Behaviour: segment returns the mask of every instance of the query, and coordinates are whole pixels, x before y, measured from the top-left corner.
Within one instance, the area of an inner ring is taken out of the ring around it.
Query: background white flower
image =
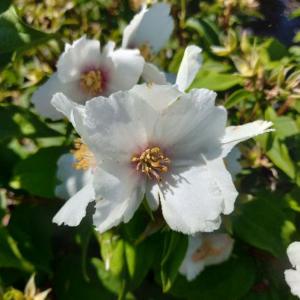
[[[55,195],[60,198],[65,199],[69,199],[74,195],[92,180],[92,170],[91,168],[87,170],[77,169],[74,166],[76,160],[73,154],[69,153],[67,154],[63,154],[59,159],[57,163],[57,179],[61,182],[57,186],[55,190]]]
[[[227,260],[230,256],[234,245],[234,241],[228,234],[220,233],[211,233],[205,234],[199,233],[193,236],[189,236],[188,244],[188,248],[184,259],[180,267],[179,271],[182,275],[186,276],[187,280],[191,281],[204,270],[206,266],[219,264]]]
[[[290,262],[295,269],[290,269],[285,271],[284,276],[285,274],[285,279],[291,290],[291,293],[296,296],[300,297],[300,242],[292,242],[287,249],[287,254],[290,261]]]
[[[98,97],[87,102],[85,106],[80,106],[69,100],[62,94],[56,94],[52,103],[71,120],[75,128],[94,155],[97,163],[92,181],[96,197],[96,209],[93,220],[98,230],[102,232],[122,222],[128,222],[140,204],[145,193],[150,207],[157,210],[160,202],[165,220],[172,229],[188,234],[203,231],[212,231],[218,228],[221,222],[221,213],[228,214],[232,212],[237,194],[231,176],[225,167],[223,159],[238,142],[268,131],[272,123],[259,121],[240,126],[225,128],[227,116],[225,108],[215,106],[215,93],[204,89],[194,90],[187,94],[182,93],[170,85],[137,85],[132,90],[113,94],[108,98]],[[58,214],[53,221],[73,225],[74,210],[83,210],[94,197],[91,184],[83,191],[73,196],[62,209],[65,214]]]
[[[44,84],[33,94],[32,101],[38,113],[45,117],[55,120],[62,118],[62,116],[51,104],[51,100],[54,94],[58,92],[62,92],[70,99],[78,103],[84,104],[87,100],[100,95],[107,96],[116,91],[130,89],[133,85],[137,83],[142,73],[144,65],[144,59],[140,54],[139,50],[127,49],[122,49],[114,50],[115,46],[114,42],[110,42],[101,50],[99,41],[88,39],[84,36],[71,45],[67,44],[64,52],[60,57],[57,64],[57,72],[52,75],[48,81]]]
[[[170,5],[166,3],[157,3],[148,8],[144,5],[141,11],[137,14],[133,18],[130,23],[124,30],[123,34],[122,47],[131,49],[138,48],[143,51],[142,47],[148,47],[150,52],[156,53],[165,45],[169,38],[174,28],[174,22],[170,14]]]

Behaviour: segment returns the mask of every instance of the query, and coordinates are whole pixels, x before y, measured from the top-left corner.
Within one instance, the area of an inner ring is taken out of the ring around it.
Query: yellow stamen
[[[80,86],[83,91],[88,94],[92,96],[96,96],[101,94],[103,91],[103,78],[102,74],[100,70],[91,70],[81,74],[80,79]]]
[[[213,246],[209,240],[205,239],[201,247],[195,251],[195,252],[192,256],[192,260],[195,262],[202,260],[210,256],[217,256],[221,254],[224,249],[225,248],[217,248],[213,247]]]
[[[74,164],[74,168],[78,170],[87,170],[93,166],[95,165],[95,159],[93,153],[91,152],[86,144],[82,143],[81,139],[77,139],[75,142],[75,148],[72,152],[76,160],[76,162]]]
[[[154,179],[158,181],[162,181],[161,173],[165,173],[168,172],[171,161],[168,157],[164,155],[164,154],[159,147],[155,146],[156,147],[149,148],[147,149],[139,155],[134,155],[131,160],[132,163],[136,163],[136,170],[141,172],[147,175],[149,179]]]
[[[146,61],[150,61],[152,58],[152,53],[151,48],[148,43],[145,43],[143,44],[139,47],[140,53],[144,58]]]

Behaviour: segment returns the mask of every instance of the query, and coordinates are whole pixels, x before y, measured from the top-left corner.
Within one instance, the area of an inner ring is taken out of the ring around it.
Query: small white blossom
[[[114,42],[110,42],[101,50],[99,41],[88,39],[84,36],[71,45],[67,44],[64,52],[60,57],[57,64],[57,71],[52,75],[48,81],[44,84],[33,94],[32,101],[38,113],[45,117],[55,120],[62,118],[62,116],[51,104],[51,100],[54,94],[58,92],[63,92],[68,98],[77,103],[84,104],[87,100],[100,95],[107,96],[119,90],[127,90],[134,86],[138,81],[142,73],[144,66],[144,59],[140,54],[139,50],[125,49],[114,50],[115,46]]]
[[[129,91],[115,93],[108,98],[98,97],[86,102],[84,107],[71,101],[61,93],[56,94],[52,102],[55,107],[71,120],[75,128],[94,156],[93,183],[86,186],[69,200],[54,219],[55,223],[72,225],[80,220],[73,221],[73,216],[84,216],[86,211],[73,213],[86,207],[90,201],[96,199],[95,212],[93,218],[94,224],[101,233],[122,222],[128,222],[141,203],[145,194],[150,208],[156,210],[160,203],[164,218],[172,229],[188,234],[213,231],[219,227],[221,222],[221,214],[228,214],[232,212],[237,194],[231,176],[225,167],[223,159],[236,144],[251,137],[270,131],[271,122],[257,121],[241,126],[226,127],[227,111],[222,107],[215,107],[215,93],[205,89],[196,89],[187,94],[181,92],[171,85],[145,85],[137,85]]]
[[[285,271],[284,276],[285,274],[285,279],[291,290],[291,293],[296,296],[300,297],[300,242],[292,242],[287,249],[287,254],[290,261],[294,269],[290,269]]]
[[[199,233],[194,236],[189,236],[188,244],[188,248],[184,259],[180,267],[179,272],[183,275],[190,281],[196,278],[205,268],[207,266],[219,264],[225,261],[230,257],[233,247],[234,241],[228,234],[218,233],[211,233],[205,234]]]
[[[165,3],[157,3],[148,8],[144,5],[139,13],[135,15],[128,26],[124,30],[122,43],[122,47],[132,49],[137,48],[141,49],[145,47],[151,52],[156,53],[164,46],[170,37],[174,27],[174,22],[170,15],[170,5]]]

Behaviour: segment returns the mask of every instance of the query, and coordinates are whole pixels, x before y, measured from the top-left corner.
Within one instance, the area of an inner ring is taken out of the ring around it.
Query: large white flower
[[[143,50],[148,52],[157,53],[166,43],[170,37],[174,27],[174,22],[170,14],[170,5],[165,3],[157,3],[148,8],[144,5],[139,13],[135,15],[128,26],[124,30],[123,34],[122,47],[131,49],[138,48],[143,52]]]
[[[290,269],[285,271],[285,279],[291,290],[291,293],[296,296],[300,297],[300,242],[292,242],[294,243],[290,244],[287,250],[287,254],[290,261],[294,269]]]
[[[196,89],[186,94],[169,85],[136,85],[129,91],[115,93],[108,98],[98,97],[86,102],[84,107],[69,100],[61,93],[57,94],[52,101],[53,105],[70,119],[79,134],[95,157],[95,167],[93,175],[93,185],[89,185],[71,198],[62,209],[65,214],[58,214],[53,221],[71,225],[75,209],[80,210],[92,200],[96,199],[95,213],[93,219],[98,230],[102,232],[122,222],[128,222],[142,201],[145,194],[149,205],[153,210],[158,208],[160,202],[164,219],[172,229],[188,234],[202,231],[213,231],[220,226],[222,213],[228,214],[232,212],[237,194],[230,175],[224,165],[223,159],[237,143],[268,131],[272,123],[261,121],[226,128],[227,113],[224,108],[215,106],[215,93],[205,89]],[[72,207],[69,214],[65,206]],[[77,202],[82,203],[78,207]]]
[[[204,270],[206,266],[219,264],[225,261],[230,257],[233,247],[234,241],[228,234],[220,233],[211,233],[205,234],[199,233],[193,236],[189,236],[188,244],[188,248],[184,259],[180,267],[179,271],[182,275],[186,276],[187,280],[191,281]]]
[[[58,92],[63,92],[68,98],[77,103],[84,104],[87,100],[100,95],[107,96],[117,91],[130,89],[137,83],[142,73],[144,65],[144,59],[140,54],[139,50],[125,49],[114,50],[115,46],[114,42],[110,42],[101,50],[99,41],[88,39],[84,36],[71,45],[67,44],[64,52],[60,57],[57,64],[57,72],[52,75],[48,81],[44,84],[33,94],[32,101],[40,115],[56,120],[62,118],[62,114],[57,111],[51,104],[51,100],[53,95]]]

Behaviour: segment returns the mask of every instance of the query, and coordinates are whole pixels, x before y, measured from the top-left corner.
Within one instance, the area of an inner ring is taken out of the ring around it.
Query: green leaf
[[[213,72],[211,72],[207,70],[201,70],[197,75],[190,88],[190,89],[195,88],[205,88],[210,89],[216,91],[224,91],[242,83],[243,79],[240,77],[236,75],[228,74],[224,74]]]
[[[54,196],[54,192],[57,181],[56,176],[56,170],[57,168],[56,163],[58,159],[66,150],[65,148],[61,147],[51,147],[47,148],[41,148],[38,152],[19,162],[15,167],[14,172],[14,176],[10,184],[13,188],[18,189],[24,189],[30,193],[37,196],[46,197],[50,198]]]
[[[288,147],[273,134],[268,134],[270,135],[263,135],[256,137],[256,139],[260,144],[266,153],[267,155],[275,165],[291,178],[291,179],[296,180],[296,168],[289,154]]]
[[[53,38],[53,34],[47,34],[32,28],[23,22],[17,15],[15,8],[12,6],[0,15],[0,25],[1,29],[0,34],[0,53],[1,57],[4,53],[10,53],[12,52],[25,50],[36,45],[47,41],[52,38]]]
[[[273,121],[274,123],[274,127],[276,131],[276,135],[280,138],[284,139],[284,138],[295,135],[299,133],[299,129],[296,123],[291,117],[287,116],[280,116],[282,117],[278,117]]]
[[[52,253],[51,244],[52,235],[54,224],[52,223],[52,219],[54,212],[49,206],[43,205],[38,205],[21,204],[16,207],[11,214],[10,221],[7,227],[11,235],[19,245],[19,248],[23,256],[34,265],[36,269],[46,272],[51,272],[50,263],[53,257]]]
[[[201,299],[206,300],[234,300],[243,299],[242,297],[249,291],[253,284],[255,279],[255,265],[250,257],[243,256],[241,257],[232,257],[229,261],[215,266],[208,267],[194,280],[188,283],[183,276],[178,277],[173,286],[171,293],[183,299],[193,300],[197,300]]]
[[[240,102],[249,101],[254,101],[255,99],[254,95],[250,92],[243,89],[240,89],[231,94],[226,101],[224,105],[227,109],[239,104]]]
[[[14,268],[29,272],[33,272],[34,268],[32,264],[25,259],[21,253],[16,242],[9,234],[5,228],[1,227],[0,228],[0,267],[3,268]]]
[[[106,269],[104,264],[101,260],[97,258],[92,258],[92,263],[96,269],[97,275],[100,281],[104,286],[107,290],[114,294],[118,294],[119,291],[122,290],[123,286],[122,278],[117,277],[107,270]],[[133,295],[131,293],[127,293],[125,297],[125,299],[130,300],[135,299]]]
[[[11,4],[11,0],[1,0],[0,5],[0,14],[1,14],[9,8]]]
[[[281,256],[285,251],[285,246],[282,239],[282,231],[285,225],[286,216],[279,205],[278,198],[273,197],[270,195],[270,200],[263,198],[259,198],[243,205],[242,204],[241,210],[238,215],[233,218],[233,230],[236,235],[250,245],[269,252],[275,256]]]
[[[114,294],[108,291],[98,279],[99,278],[92,278],[89,282],[85,281],[84,277],[81,271],[80,261],[81,261],[79,256],[72,255],[68,255],[62,258],[55,270],[55,273],[53,277],[54,281],[54,288],[57,299],[71,300],[94,299],[103,299],[112,300],[116,299]]]
[[[168,292],[172,286],[178,274],[178,271],[187,249],[188,241],[187,236],[176,232],[167,232],[165,236],[161,265],[161,277],[163,292]]]
[[[61,134],[47,126],[45,123],[27,109],[20,107],[12,105],[0,105],[0,117],[1,121],[0,128],[0,140],[4,140],[12,138],[27,137],[51,137],[58,136]]]

